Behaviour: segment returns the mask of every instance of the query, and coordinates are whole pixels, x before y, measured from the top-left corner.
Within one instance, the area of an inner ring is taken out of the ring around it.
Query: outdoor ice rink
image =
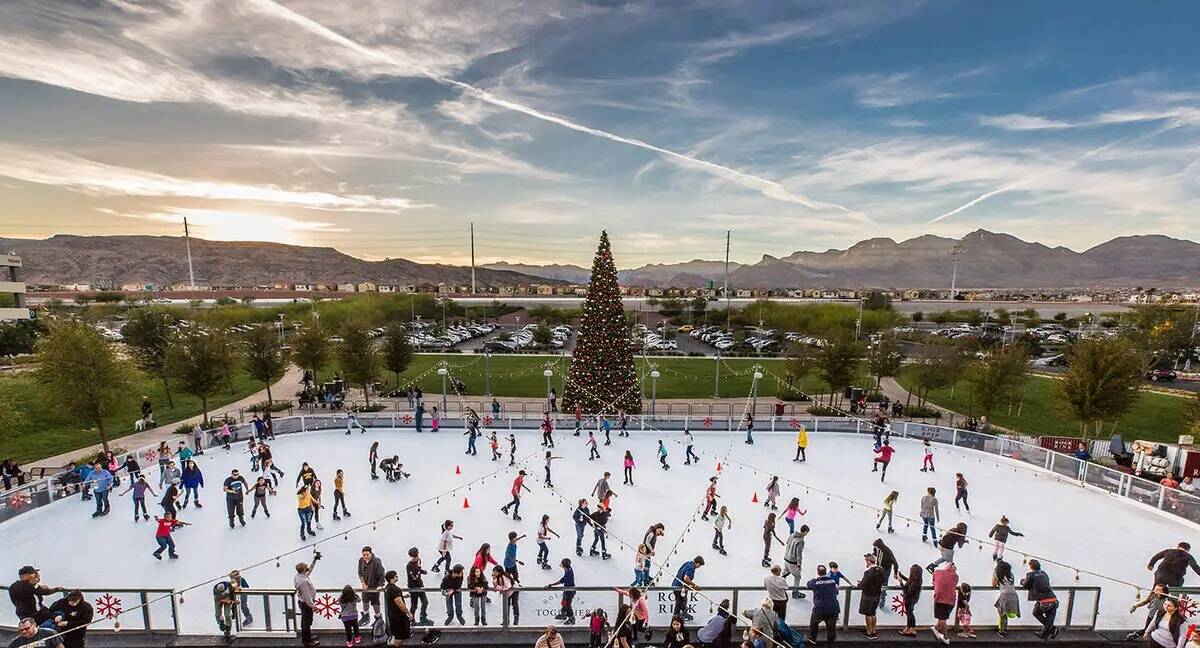
[[[137,595],[121,588],[184,588],[264,560],[268,563],[242,571],[252,588],[292,589],[293,564],[312,555],[309,549],[282,558],[277,568],[274,557],[301,547],[293,487],[301,461],[311,462],[325,486],[325,505],[332,507],[334,470],[346,471],[346,494],[352,517],[336,523],[326,507],[318,539],[324,557],[312,575],[318,589],[358,585],[355,569],[360,547],[370,544],[387,567],[402,572],[409,547],[419,547],[427,568],[434,562],[441,521],[453,518],[459,536],[453,562],[469,565],[478,546],[487,541],[500,560],[510,529],[526,535],[519,548],[523,586],[538,587],[558,578],[561,570],[543,571],[534,563],[536,526],[544,512],[562,537],[551,540],[551,565],[571,557],[579,586],[626,586],[632,581],[634,549],[651,523],[665,523],[656,561],[667,560],[670,576],[682,561],[701,554],[707,561],[696,580],[715,601],[728,596],[720,586],[761,586],[766,570],[761,567],[765,487],[771,473],[872,506],[850,505],[781,479],[778,534],[787,538],[781,511],[792,496],[799,497],[806,514],[797,521],[811,526],[804,555],[805,578],[815,575],[815,565],[833,560],[856,582],[873,539],[884,537],[905,571],[912,563],[927,564],[937,557],[936,549],[920,542],[920,525],[897,520],[894,536],[875,531],[876,510],[889,490],[900,491],[896,514],[917,518],[919,501],[928,485],[938,488],[943,527],[966,521],[970,536],[983,537],[1002,514],[1026,537],[1010,539],[1008,558],[1019,578],[1024,572],[1023,551],[1145,586],[1151,581],[1145,563],[1154,552],[1195,536],[1191,525],[1014,462],[975,451],[935,445],[936,473],[921,473],[920,442],[893,437],[897,451],[884,484],[871,471],[871,436],[812,432],[805,463],[793,463],[794,433],[757,433],[755,446],[744,445],[742,433],[696,432],[699,465],[684,466],[679,432],[636,431],[601,448],[602,459],[589,462],[585,436],[556,435],[553,492],[541,483],[544,461],[538,431],[517,431],[519,460],[526,457],[530,491],[522,499],[520,523],[500,513],[518,467],[491,461],[486,439],[479,439],[479,456],[467,456],[461,429],[436,433],[372,429],[365,433],[313,432],[279,437],[272,445],[277,464],[285,471],[277,496],[270,498],[272,518],[249,519],[247,528],[228,529],[220,484],[234,466],[248,474],[251,465],[241,443],[231,453],[217,448],[198,458],[207,485],[200,493],[205,508],[187,507],[179,517],[193,525],[175,532],[181,560],[154,560],[154,521],[132,523],[130,497],[112,496],[112,514],[93,520],[93,504],[72,497],[0,524],[0,573],[13,578],[22,564],[39,566],[45,584],[85,588],[91,601],[110,593],[126,610],[139,604]],[[609,529],[610,560],[587,557],[588,530],[583,558],[575,557],[572,505],[586,497],[605,469],[616,494]],[[1135,588],[1048,564],[1053,586],[1096,585],[1103,588],[1098,623],[1103,628],[1138,628],[1144,613],[1128,614]],[[728,506],[734,522],[725,539],[728,557],[711,550],[712,526],[697,517],[705,488],[720,458],[719,501]],[[183,632],[215,632],[210,584],[186,592],[179,613]],[[970,542],[955,556],[961,579],[979,588],[991,585],[991,546]],[[381,458],[397,454],[413,478],[396,483],[369,479],[368,447],[378,439]],[[545,624],[557,610],[556,594],[523,594],[522,624]],[[343,535],[346,530],[497,471],[501,472],[452,495]],[[994,625],[993,593],[977,592],[972,603],[977,627]],[[954,472],[962,472],[970,482],[971,513],[954,511]],[[603,605],[612,615],[616,597],[610,593],[579,593],[576,614]],[[637,463],[634,486],[622,485],[622,455],[631,449]],[[1075,600],[1075,623],[1086,623],[1091,611],[1091,593]],[[809,601],[791,601],[789,622],[807,622]],[[660,470],[655,449],[659,438],[668,442],[670,471]],[[440,624],[446,612],[441,597],[431,592],[430,618]],[[156,626],[169,617],[170,604],[165,599],[152,605]],[[652,606],[653,623],[665,623],[670,607],[664,592],[662,606]],[[926,591],[918,611],[919,622],[931,620],[931,595]],[[697,596],[695,624],[707,619],[711,602]],[[902,625],[903,618],[889,610],[879,618],[881,625]],[[253,599],[254,629],[262,628],[262,601]],[[756,605],[762,595],[741,593],[740,609]],[[271,611],[277,629],[283,625],[280,598]],[[1021,624],[1033,624],[1029,603],[1023,600]],[[341,627],[337,620],[317,616],[318,627]],[[492,625],[501,620],[498,600],[488,614]],[[11,607],[4,606],[0,623],[13,623]],[[771,561],[782,561],[783,546],[774,546]],[[430,573],[425,586],[438,587],[440,575]],[[151,514],[160,513],[156,498],[147,498]],[[1060,621],[1065,614],[1066,596],[1060,590]],[[157,467],[148,469],[157,493]],[[121,618],[127,628],[141,620]],[[851,621],[860,623],[855,602]]]

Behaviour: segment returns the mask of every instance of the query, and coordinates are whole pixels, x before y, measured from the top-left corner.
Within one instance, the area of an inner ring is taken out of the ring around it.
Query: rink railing
[[[497,591],[488,591],[492,603],[486,606],[489,625],[476,627],[467,589],[461,591],[464,626],[444,624],[446,599],[438,588],[424,588],[432,628],[495,629],[542,629],[549,623],[564,624],[554,616],[561,610],[562,589],[518,587],[520,623],[516,623]],[[300,613],[294,590],[279,589],[245,589],[234,611],[234,632],[244,636],[299,635]],[[695,618],[687,624],[695,631],[716,613],[715,601],[727,600],[737,613],[758,607],[767,594],[762,587],[704,586],[703,595],[689,593],[688,610]],[[1097,623],[1101,591],[1097,586],[1056,587],[1060,600],[1056,623],[1066,629],[1095,631]],[[577,627],[586,628],[588,615],[595,609],[604,609],[614,627],[618,622],[616,611],[628,598],[611,587],[575,587],[572,605]],[[341,630],[343,626],[338,616],[339,589],[317,589],[313,627],[314,632]],[[648,598],[651,628],[663,628],[669,625],[675,602],[673,587],[651,587],[643,590]],[[905,625],[899,586],[890,586],[884,591],[885,610],[878,620],[881,628],[900,628]],[[841,629],[853,628],[852,619],[862,620],[857,610],[861,599],[860,589],[842,586],[839,596],[841,607],[839,623]],[[810,597],[802,600],[789,599],[789,626],[807,628]],[[924,587],[914,613],[920,624],[933,618],[932,587]],[[1014,629],[1029,629],[1041,627],[1030,612],[1031,602],[1022,602],[1023,614],[1008,625]],[[975,627],[993,627],[994,614],[981,613],[975,616]],[[251,627],[241,627],[242,610],[249,610],[254,621]],[[972,587],[974,592],[989,594],[998,591],[993,586]],[[990,596],[979,596],[980,606],[989,607]],[[409,590],[405,588],[405,603],[410,606]],[[1024,590],[1018,590],[1018,596],[1024,598]],[[369,626],[360,630],[369,635]],[[414,633],[421,631],[419,626],[414,626]]]
[[[111,589],[91,588],[79,588],[85,599],[93,608],[93,625],[89,627],[88,632],[128,632],[146,634],[168,634],[173,636],[180,634],[179,606],[182,602],[182,596],[169,589],[125,587],[116,587]],[[0,629],[15,632],[19,620],[10,605],[0,606]],[[7,600],[9,586],[0,584],[0,596]],[[47,608],[58,596],[46,595],[44,602]],[[127,611],[118,615],[113,613]]]
[[[1071,456],[1016,439],[924,423],[910,421],[890,424],[884,434],[906,438],[927,439],[931,442],[970,449],[1005,458],[1080,484],[1200,525],[1200,498],[1140,477],[1077,459]],[[8,490],[0,496],[0,522],[81,492],[68,470]],[[793,434],[802,426],[812,432],[874,434],[874,427],[870,421],[841,417],[803,417],[772,416],[755,420],[755,433]],[[667,432],[689,429],[696,433],[744,430],[742,417],[638,415],[628,418],[628,429],[632,431],[660,430]],[[338,412],[272,418],[274,435],[347,428],[348,412]],[[482,428],[499,430],[536,429],[543,417],[493,415],[490,410],[479,409]],[[410,412],[356,413],[357,423],[369,428],[397,428],[414,426],[416,421]],[[152,485],[157,485],[157,444],[124,453],[136,455]],[[233,442],[245,442],[253,433],[253,424],[231,424]],[[574,429],[574,415],[558,413],[551,416],[555,429],[560,431]],[[465,422],[461,415],[440,418],[442,429],[464,429]],[[582,419],[584,427],[600,432],[600,420],[593,416]],[[205,447],[217,442],[218,429],[205,432]],[[127,486],[128,475],[122,475],[119,489]],[[430,416],[423,418],[424,429],[429,430]],[[609,420],[614,432],[619,427],[616,421]]]

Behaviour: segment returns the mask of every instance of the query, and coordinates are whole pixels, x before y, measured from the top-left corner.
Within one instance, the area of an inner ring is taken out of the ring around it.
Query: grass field
[[[1079,423],[1061,412],[1052,391],[1054,379],[1035,375],[1028,380],[1023,391],[1023,401],[1019,417],[1015,406],[1010,414],[1007,410],[995,411],[990,418],[994,423],[1017,432],[1034,436],[1079,436]],[[1176,443],[1185,428],[1184,410],[1186,399],[1165,394],[1144,391],[1133,409],[1118,421],[1115,432],[1120,434],[1128,441],[1142,439]],[[972,414],[968,391],[963,383],[958,383],[951,394],[951,389],[935,390],[929,397],[929,403],[963,414]],[[903,371],[897,379],[904,388],[910,388],[912,383]],[[1105,436],[1112,435],[1106,423]]]
[[[441,381],[434,366],[443,359],[449,363],[450,373],[466,383],[469,394],[478,395],[484,393],[486,369],[490,370],[492,394],[499,396],[541,398],[545,396],[546,382],[543,372],[545,363],[550,360],[554,374],[550,384],[561,394],[563,390],[563,373],[569,369],[570,358],[514,355],[495,355],[487,362],[482,356],[454,354],[436,355],[415,355],[412,364],[401,376],[400,384],[406,384],[421,375],[419,383],[425,393],[441,393]],[[713,396],[716,385],[716,360],[712,358],[659,358],[650,360],[657,364],[660,375],[657,386],[657,398],[708,398]],[[743,397],[749,394],[754,364],[761,364],[766,372],[759,384],[759,396],[782,396],[790,390],[775,379],[772,374],[785,378],[787,361],[780,359],[727,359],[722,362],[720,369],[720,397]],[[828,391],[826,385],[814,376],[808,376],[795,385],[808,393]],[[634,360],[649,397],[652,380],[644,359]],[[390,372],[385,377],[390,382],[395,380]],[[328,376],[332,369],[326,368],[323,373]]]
[[[70,419],[51,403],[44,402],[34,376],[30,373],[0,378],[0,398],[9,400],[24,417],[23,423],[9,430],[0,430],[0,457],[11,458],[19,462],[25,462],[58,454],[100,442],[98,431],[89,429]],[[201,404],[198,398],[173,391],[174,407],[169,409],[161,381],[143,377],[138,392],[127,410],[105,420],[111,447],[121,447],[119,437],[135,433],[133,423],[140,415],[140,396],[148,396],[154,405],[156,422],[161,426],[171,430],[175,423],[201,413]],[[239,372],[232,381],[231,387],[209,400],[210,413],[216,413],[221,406],[241,399],[261,389],[263,384],[250,380],[245,374]],[[279,394],[280,398],[290,398],[290,394]]]

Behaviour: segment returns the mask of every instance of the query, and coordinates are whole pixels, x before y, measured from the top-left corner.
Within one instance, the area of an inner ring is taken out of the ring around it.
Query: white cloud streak
[[[331,211],[394,212],[429,206],[405,198],[376,196],[367,194],[337,194],[319,191],[295,191],[267,185],[256,185],[224,181],[184,179],[157,173],[102,163],[61,152],[49,152],[12,145],[0,145],[0,175],[27,182],[62,187],[90,195],[192,198],[211,200],[243,201]]]
[[[1070,122],[1050,119],[1035,115],[1015,114],[1010,114],[991,116],[981,116],[979,120],[981,125],[1012,131],[1058,130],[1071,128],[1077,125]]]
[[[521,103],[500,97],[489,91],[429,70],[423,70],[427,77],[444,85],[455,88],[469,96],[495,106],[519,113],[581,133],[650,151],[685,167],[705,172],[773,199],[802,205],[815,210],[835,210],[861,216],[858,212],[842,205],[816,200],[791,192],[780,183],[723,165],[690,156],[637,139],[588,126],[566,118],[539,110]],[[399,64],[403,61],[393,61],[392,54],[365,46],[313,20],[271,0],[249,0],[256,6],[269,13],[344,46],[370,61]]]

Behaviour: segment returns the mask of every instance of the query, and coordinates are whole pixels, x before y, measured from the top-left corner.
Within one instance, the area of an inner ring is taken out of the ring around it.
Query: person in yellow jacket
[[[808,437],[806,429],[803,425],[800,425],[798,429],[796,440],[797,449],[794,462],[801,462],[806,461],[805,451],[808,444]]]
[[[309,491],[309,486],[301,486],[297,493],[297,508],[300,525],[300,536],[302,541],[308,539],[305,534],[315,536],[316,532],[312,529],[314,508],[314,501]]]

